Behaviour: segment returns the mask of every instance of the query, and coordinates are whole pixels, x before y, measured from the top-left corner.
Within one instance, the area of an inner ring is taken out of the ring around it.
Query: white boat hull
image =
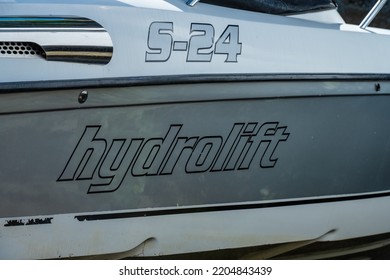
[[[389,197],[362,199],[348,201],[253,209],[213,211],[178,214],[157,214],[153,216],[138,216],[134,213],[134,217],[85,221],[79,221],[74,214],[52,215],[50,224],[28,225],[29,216],[19,219],[27,224],[20,226],[3,228],[0,245],[3,249],[0,255],[4,259],[63,258],[74,258],[113,259],[135,257],[159,257],[173,255],[204,252],[226,249],[231,249],[264,246],[268,249],[257,250],[258,258],[274,258],[283,253],[292,251],[300,246],[292,246],[286,250],[273,252],[269,248],[276,248],[286,243],[307,242],[301,246],[317,242],[332,242],[352,239],[364,236],[370,236],[388,232],[388,209],[390,201]],[[340,257],[349,252],[340,248],[336,256]],[[85,213],[87,215],[104,215],[108,212],[98,213]],[[109,215],[121,215],[125,212],[110,212]],[[2,224],[6,223],[8,219],[2,219]],[[48,217],[42,216],[42,220]]]

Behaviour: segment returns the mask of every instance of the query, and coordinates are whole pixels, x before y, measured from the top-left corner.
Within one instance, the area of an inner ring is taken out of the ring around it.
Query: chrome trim
[[[188,5],[192,7],[196,5],[195,4],[199,2],[201,0],[187,0],[186,3]]]
[[[387,0],[379,0],[370,11],[360,24],[359,27],[363,29],[366,29],[375,18],[380,11],[381,11],[385,4],[386,4]]]
[[[50,61],[59,61],[77,63],[100,64],[108,64],[112,58],[113,52],[113,44],[110,36],[106,30],[99,24],[87,18],[65,17],[0,17],[0,42],[9,42],[13,43],[28,42],[38,45],[43,51],[40,57]]]

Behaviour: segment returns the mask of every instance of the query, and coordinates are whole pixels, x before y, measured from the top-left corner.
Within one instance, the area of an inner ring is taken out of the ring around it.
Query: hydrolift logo
[[[273,168],[278,160],[274,155],[280,143],[287,140],[290,134],[286,132],[287,126],[279,126],[279,122],[271,122],[260,124],[256,122],[249,123],[235,123],[227,136],[187,136],[182,133],[183,125],[179,124],[171,125],[163,138],[128,138],[108,139],[103,137],[103,130],[101,126],[87,126],[60,176],[57,181],[77,181],[86,180],[91,182],[87,193],[114,192],[126,182],[132,181],[130,177],[171,175],[175,172],[197,173],[212,172],[224,172],[250,169],[253,166],[260,168]]]

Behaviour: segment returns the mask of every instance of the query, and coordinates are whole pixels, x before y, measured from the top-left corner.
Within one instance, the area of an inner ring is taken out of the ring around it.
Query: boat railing
[[[378,1],[377,1],[373,8],[370,11],[360,24],[359,27],[363,29],[366,29],[375,18],[382,9],[386,3],[388,1],[386,0],[380,0]]]
[[[187,5],[188,5],[192,7],[198,2],[201,0],[188,0],[186,1]]]

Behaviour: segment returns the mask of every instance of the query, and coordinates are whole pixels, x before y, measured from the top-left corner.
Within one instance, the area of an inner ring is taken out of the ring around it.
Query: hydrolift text
[[[180,169],[188,174],[195,173],[236,171],[247,170],[254,166],[262,168],[274,168],[277,162],[276,152],[280,143],[288,140],[289,134],[286,126],[280,126],[278,122],[269,122],[261,124],[256,122],[236,123],[225,136],[219,135],[206,136],[196,135],[188,136],[182,132],[184,124],[173,124],[169,126],[168,130],[163,137],[149,138],[121,138],[109,139],[106,135],[102,126],[87,126],[78,142],[57,181],[90,181],[88,193],[114,192],[125,182],[131,180],[131,177],[172,175]]]

